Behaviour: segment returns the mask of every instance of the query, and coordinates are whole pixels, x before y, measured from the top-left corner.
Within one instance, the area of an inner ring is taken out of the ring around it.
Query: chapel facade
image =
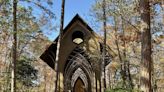
[[[100,74],[101,76],[101,71],[102,51],[103,46],[102,45],[101,37],[96,34],[81,17],[77,14],[65,28],[63,31],[64,31],[60,46],[58,70],[59,72],[58,87],[57,85],[58,92],[101,92],[101,81]],[[43,61],[47,63],[52,69],[54,69],[56,53],[58,36],[54,41],[40,57]],[[111,49],[107,49],[108,57],[106,65],[110,63],[114,54]]]

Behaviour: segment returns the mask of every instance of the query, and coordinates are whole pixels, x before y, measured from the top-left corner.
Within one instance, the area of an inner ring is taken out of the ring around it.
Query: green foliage
[[[38,57],[45,46],[45,41],[47,41],[47,39],[44,34],[43,36],[43,31],[44,29],[44,33],[48,32],[50,28],[51,27],[49,26],[54,27],[54,25],[50,25],[52,21],[51,20],[55,21],[53,12],[51,12],[52,8],[50,8],[51,4],[52,6],[53,4],[52,0],[16,0],[18,1],[17,10],[17,43],[18,47],[17,48],[17,60],[18,58],[16,73],[17,81],[16,85],[19,92],[27,92],[26,90],[30,90],[28,92],[31,92],[32,88],[37,88],[33,86],[35,86],[37,83],[37,87],[41,82],[37,80],[41,80],[41,77],[38,77],[40,73],[38,73],[42,70],[39,71],[34,68],[38,68],[39,65],[35,66],[32,65],[35,64],[31,61],[38,60]],[[0,92],[9,92],[11,85],[10,87],[11,79],[11,66],[12,46],[13,36],[12,38],[13,32],[13,4],[12,5],[13,0],[0,0],[0,52],[0,58],[1,56],[0,63]],[[26,58],[21,58],[26,55]],[[40,45],[44,43],[44,45]]]
[[[16,75],[18,82],[20,82],[24,85],[28,87],[31,86],[35,86],[36,82],[38,77],[37,78],[38,70],[35,69],[34,66],[32,66],[31,62],[33,61],[27,58],[23,58],[17,61],[16,71]]]
[[[137,89],[133,89],[123,88],[115,88],[113,89],[107,89],[106,92],[142,92]]]

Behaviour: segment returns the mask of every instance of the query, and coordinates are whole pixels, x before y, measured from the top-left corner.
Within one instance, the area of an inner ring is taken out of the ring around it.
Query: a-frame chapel
[[[65,28],[61,42],[59,56],[59,61],[58,68],[59,66],[58,72],[59,70],[58,88],[58,92],[100,92],[101,88],[100,86],[102,85],[100,81],[101,81],[100,74],[101,76],[101,71],[102,51],[103,47],[102,45],[103,43],[101,38],[89,27],[87,23],[85,23],[83,19],[77,14]],[[58,38],[57,37],[54,41],[40,57],[43,61],[47,63],[52,69],[54,69],[55,57],[57,46],[56,42]],[[113,51],[107,45],[107,56],[105,57],[109,57],[105,60],[107,61],[106,65],[110,63],[109,62],[113,59],[111,59],[114,55]]]

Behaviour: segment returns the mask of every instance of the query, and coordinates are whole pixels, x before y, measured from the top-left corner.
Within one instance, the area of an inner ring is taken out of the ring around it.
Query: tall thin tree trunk
[[[11,73],[12,71],[11,78],[11,92],[16,92],[16,68],[17,54],[17,17],[16,19],[17,11],[17,0],[13,0],[13,40],[14,38],[13,43],[13,48],[12,63],[12,69]]]
[[[103,50],[103,55],[102,68],[102,74],[103,82],[103,86],[104,92],[105,92],[106,88],[106,78],[105,65],[106,61],[105,63],[106,59],[105,60],[106,55],[106,24],[107,20],[106,15],[106,2],[107,1],[103,0],[103,6],[102,4],[103,12],[103,23],[104,37],[104,42],[103,47],[104,45]]]
[[[125,29],[126,27],[125,22],[123,18],[124,17],[121,17],[122,21],[123,37],[123,48],[124,46],[123,51],[123,59],[124,57],[123,62],[123,75],[125,79],[125,81],[128,83],[124,84],[126,88],[128,88],[133,89],[133,85],[131,77],[130,71],[129,67],[130,69],[129,65],[130,67],[130,63],[128,59],[127,61],[127,56],[126,51],[127,53],[126,47],[127,49],[126,41],[125,37],[126,37],[125,33]]]
[[[102,86],[101,77],[100,75],[99,84],[99,88],[100,86],[99,92],[102,92]]]
[[[130,72],[130,62],[128,60],[127,65],[127,70],[129,81],[130,88],[133,89],[133,83],[132,78]]]
[[[61,13],[60,27],[60,31],[58,40],[57,45],[56,55],[55,64],[56,77],[55,86],[55,92],[58,92],[57,88],[58,90],[58,85],[59,71],[59,66],[58,68],[59,62],[58,63],[59,59],[59,55],[60,49],[61,41],[63,34],[64,18],[64,12],[65,4],[65,0],[62,0]],[[60,85],[59,84],[59,86],[60,86]]]
[[[46,66],[45,65],[43,66],[44,70],[44,92],[48,92],[46,91],[47,87],[47,85],[46,87],[47,83],[46,80],[47,82],[47,77]]]
[[[116,49],[117,49],[118,55],[119,56],[119,60],[120,60],[121,66],[120,67],[121,67],[121,77],[123,81],[123,84],[125,84],[125,82],[126,81],[124,76],[124,69],[123,69],[123,65],[122,64],[123,64],[123,60],[121,55],[121,52],[119,47],[119,43],[118,43],[118,35],[117,35],[117,30],[119,29],[117,28],[117,20],[116,17],[114,17],[115,27],[114,29],[115,29],[115,34],[114,35],[115,35],[115,44],[116,44]],[[123,86],[124,86],[124,85]]]
[[[127,80],[127,76],[128,78],[127,73],[127,62],[126,49],[126,42],[124,38],[125,38],[125,28],[124,23],[125,23],[122,17],[122,23],[123,37],[123,72],[122,72],[124,79],[125,85],[124,83],[126,89],[127,87],[127,82],[126,84]]]
[[[151,39],[150,24],[150,9],[149,0],[140,0],[140,4],[141,20],[141,24],[142,40],[141,45],[142,43],[141,52],[141,66],[140,64],[141,68],[140,75],[141,75],[140,82],[141,91],[146,92],[152,92],[151,81],[151,65],[152,67],[151,63],[152,65],[151,61],[152,63],[151,58]]]

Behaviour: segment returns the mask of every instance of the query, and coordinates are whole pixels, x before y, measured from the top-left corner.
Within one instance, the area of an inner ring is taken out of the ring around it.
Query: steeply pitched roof
[[[53,41],[55,42],[51,44],[48,48],[40,57],[43,61],[47,63],[50,67],[54,69],[54,62],[56,61],[52,61],[52,57],[53,59],[54,60],[55,60],[55,56],[57,55],[52,55],[51,51],[53,51],[54,54],[56,54],[57,45],[56,44],[58,37]],[[91,27],[89,27],[87,23],[77,14],[76,15],[64,29],[63,32],[64,35],[66,32],[73,24],[74,23],[78,20],[78,21],[82,23],[82,25],[86,27],[88,30],[93,31]],[[54,57],[49,56],[51,55]]]
[[[64,34],[72,24],[77,20],[79,20],[88,30],[93,31],[93,29],[80,17],[77,13],[75,16],[65,28],[63,31],[64,31]]]

